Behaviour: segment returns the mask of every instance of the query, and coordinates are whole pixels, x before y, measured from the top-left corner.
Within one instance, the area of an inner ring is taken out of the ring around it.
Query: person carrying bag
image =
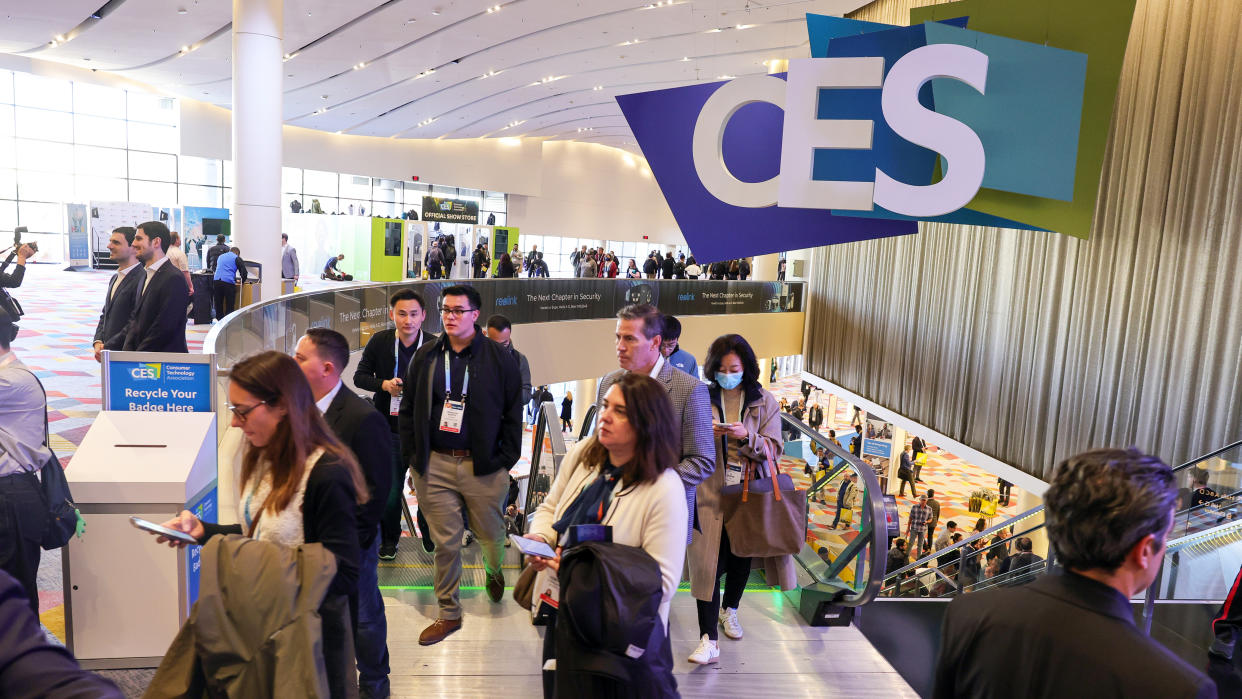
[[[688,560],[692,595],[696,598],[700,643],[688,660],[700,664],[715,663],[719,657],[718,634],[721,627],[729,638],[740,639],[744,633],[737,614],[740,601],[754,563],[762,563],[769,583],[791,590],[797,584],[791,550],[773,553],[767,543],[771,525],[738,519],[738,499],[744,487],[760,488],[750,477],[757,463],[769,462],[781,443],[780,407],[776,399],[759,385],[759,366],[749,345],[741,335],[730,334],[716,339],[709,348],[703,370],[710,381],[709,394],[713,409],[713,429],[716,445],[714,473],[696,487],[696,510],[698,525],[689,548]],[[760,495],[753,491],[748,498],[747,508],[759,504]],[[720,577],[724,578],[724,595],[720,591]],[[805,509],[805,491],[802,500]]]

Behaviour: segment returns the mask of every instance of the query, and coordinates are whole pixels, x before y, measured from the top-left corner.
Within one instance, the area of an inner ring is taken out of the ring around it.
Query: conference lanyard
[[[450,361],[449,349],[446,349],[444,353],[445,395],[447,401],[452,401]],[[466,398],[469,378],[469,368],[467,364],[465,370],[463,380],[463,385],[460,396],[460,402],[464,402]]]
[[[406,373],[399,365],[400,350],[400,342],[399,335],[394,330],[394,367],[393,378],[401,378],[403,373]],[[420,344],[415,344],[415,351],[422,345]],[[421,339],[422,334],[420,329],[419,335],[416,339]],[[408,366],[404,370],[408,370]],[[411,357],[411,362],[413,357]]]

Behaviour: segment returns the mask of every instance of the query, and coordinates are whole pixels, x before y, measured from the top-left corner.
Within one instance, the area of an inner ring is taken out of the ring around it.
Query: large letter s
[[[895,213],[920,218],[947,214],[962,208],[974,198],[983,181],[985,166],[985,153],[979,136],[966,125],[952,118],[927,109],[918,102],[918,92],[926,82],[938,78],[952,78],[966,83],[981,93],[985,93],[988,57],[976,49],[953,44],[932,44],[911,51],[895,63],[886,78],[882,94],[882,109],[885,120],[896,134],[910,142],[938,152],[949,162],[942,180],[931,185],[915,186],[896,181],[877,168],[874,195],[875,204]]]

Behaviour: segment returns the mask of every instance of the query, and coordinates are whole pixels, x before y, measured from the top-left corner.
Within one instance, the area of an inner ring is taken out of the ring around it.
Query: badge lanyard
[[[450,361],[450,356],[447,348],[444,353],[444,363],[445,385],[446,401],[452,401]],[[465,403],[469,378],[469,368],[467,364],[464,374],[460,402]]]
[[[451,364],[449,352],[446,347],[444,355],[445,389],[445,401],[441,416],[440,430],[452,433],[460,433],[463,425],[465,404],[469,378],[469,367],[467,363],[464,374],[462,390],[459,401],[454,401],[452,395],[451,370]]]
[[[394,331],[394,364],[393,379],[402,378],[402,368],[400,365],[400,350],[401,346],[398,332]],[[396,396],[390,399],[390,416],[397,416],[399,412],[400,396]],[[422,334],[420,329],[419,336],[421,340]],[[416,345],[416,350],[421,345]],[[408,370],[408,365],[404,368]]]

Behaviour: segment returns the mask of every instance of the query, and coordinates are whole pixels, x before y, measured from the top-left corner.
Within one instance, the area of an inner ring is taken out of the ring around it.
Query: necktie
[[[114,298],[121,276],[119,273],[114,273],[114,274],[110,281],[110,287],[108,297],[109,302]]]

